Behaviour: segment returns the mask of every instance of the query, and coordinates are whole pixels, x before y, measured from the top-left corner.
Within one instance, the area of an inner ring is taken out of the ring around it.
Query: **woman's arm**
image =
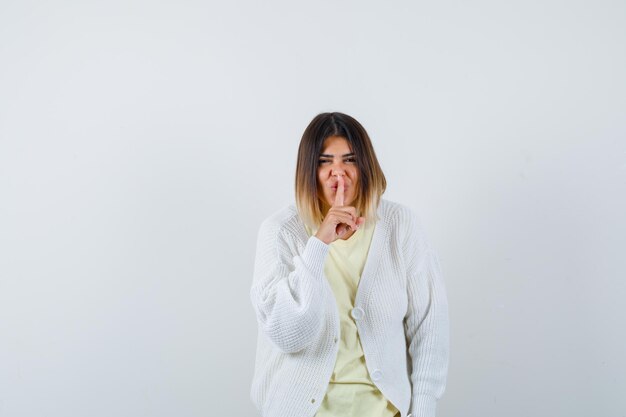
[[[413,417],[434,417],[438,400],[445,390],[448,369],[449,347],[449,323],[447,298],[437,254],[427,241],[418,219],[411,213],[410,226],[406,244],[408,259],[408,275],[407,279],[408,309],[405,318],[405,331],[412,368],[410,377],[412,385],[412,398],[410,410]]]
[[[253,282],[250,293],[251,299],[260,328],[281,351],[288,353],[296,352],[307,346],[319,333],[323,319],[325,304],[323,297],[325,293],[323,285],[325,280],[323,269],[326,256],[330,246],[313,236],[309,238],[301,254],[293,254],[286,240],[290,239],[288,232],[282,229],[276,220],[270,218],[263,222],[258,233]]]

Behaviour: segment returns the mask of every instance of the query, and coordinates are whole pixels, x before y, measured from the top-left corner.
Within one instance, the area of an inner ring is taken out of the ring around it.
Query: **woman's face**
[[[322,153],[319,158],[317,171],[318,185],[323,200],[324,206],[330,207],[334,204],[338,180],[338,176],[342,176],[344,180],[344,206],[348,206],[352,204],[356,198],[356,194],[358,178],[358,168],[356,163],[355,156],[352,152],[346,139],[339,136],[332,136],[327,138],[324,142]]]

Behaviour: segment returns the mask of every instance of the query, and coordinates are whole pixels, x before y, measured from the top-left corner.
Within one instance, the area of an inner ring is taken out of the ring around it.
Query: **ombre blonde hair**
[[[295,183],[296,206],[300,217],[310,229],[317,230],[321,224],[325,215],[324,210],[323,194],[317,180],[318,164],[319,158],[323,150],[324,141],[331,136],[337,136],[345,138],[355,155],[358,174],[358,183],[355,200],[352,204],[356,209],[358,214],[366,218],[366,227],[378,220],[377,211],[381,196],[386,191],[386,180],[378,161],[368,134],[361,124],[349,115],[337,112],[318,114],[310,123],[304,131],[298,150]]]

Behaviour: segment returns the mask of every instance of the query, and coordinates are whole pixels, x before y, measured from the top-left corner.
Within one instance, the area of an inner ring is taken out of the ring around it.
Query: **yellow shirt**
[[[335,295],[340,319],[340,343],[335,365],[326,394],[315,417],[393,417],[401,415],[395,406],[385,398],[372,381],[366,368],[364,355],[354,319],[349,315],[354,306],[357,289],[367,256],[375,225],[362,226],[346,240],[338,239],[330,244],[329,252],[324,265],[324,272]],[[316,233],[309,228],[305,226],[310,236]]]

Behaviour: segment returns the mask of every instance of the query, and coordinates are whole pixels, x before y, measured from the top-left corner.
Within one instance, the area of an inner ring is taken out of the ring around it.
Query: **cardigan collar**
[[[358,287],[355,299],[355,305],[359,305],[363,304],[363,299],[371,282],[376,278],[381,256],[384,250],[387,240],[389,225],[387,216],[382,215],[386,213],[387,201],[381,198],[378,205],[377,210],[378,219],[375,224],[374,230],[367,257]]]

